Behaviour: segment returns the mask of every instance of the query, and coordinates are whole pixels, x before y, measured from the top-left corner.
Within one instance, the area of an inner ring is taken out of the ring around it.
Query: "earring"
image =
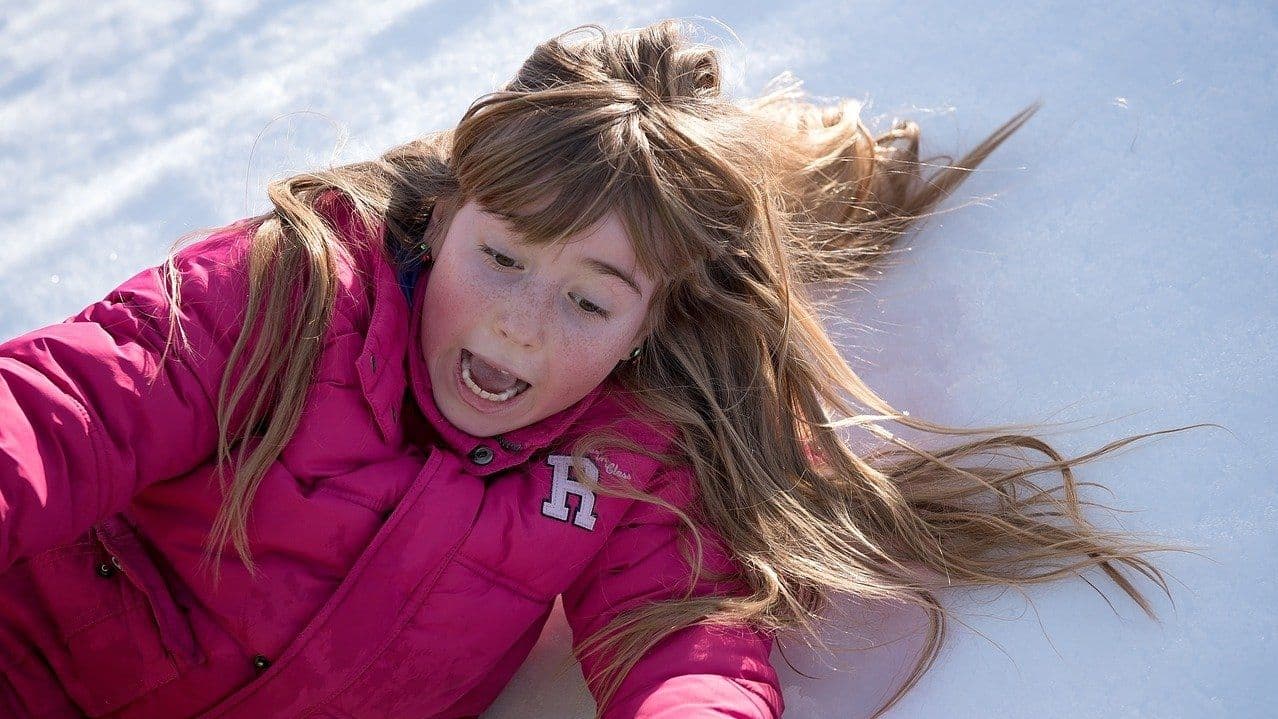
[[[621,368],[624,363],[628,361],[632,362],[636,360],[640,352],[641,346],[634,348],[628,356],[622,360],[618,362],[616,368]]]
[[[422,260],[424,264],[429,265],[433,264],[433,258],[431,249],[428,243],[423,242],[419,246],[423,253],[422,256]]]

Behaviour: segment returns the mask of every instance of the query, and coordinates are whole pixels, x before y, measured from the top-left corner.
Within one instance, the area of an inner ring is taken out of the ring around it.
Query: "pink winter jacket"
[[[0,717],[238,718],[289,717],[460,717],[477,715],[490,705],[528,655],[559,595],[576,646],[617,612],[683,593],[690,573],[678,550],[676,518],[652,505],[595,494],[571,479],[562,447],[575,434],[612,423],[654,449],[669,447],[671,428],[643,425],[631,418],[621,388],[611,380],[554,416],[499,437],[474,438],[448,423],[434,404],[417,336],[427,271],[407,290],[376,229],[357,227],[341,197],[330,193],[319,208],[346,237],[368,240],[342,270],[336,308],[298,430],[258,487],[247,531],[262,576],[253,582],[232,548],[224,553],[218,590],[195,567],[222,496],[212,469],[217,430],[213,402],[246,308],[248,223],[243,221],[179,252],[183,322],[192,350],[175,341],[162,365],[168,314],[157,267],[141,272],[71,318],[0,343]],[[778,679],[769,659],[772,640],[761,632],[691,627],[665,639],[642,658],[605,711],[606,717],[777,717],[784,710]],[[682,507],[692,507],[696,485],[689,469],[661,467],[641,455],[609,451],[593,465],[599,479],[621,477]],[[720,570],[736,567],[715,533],[703,527],[708,566]],[[695,593],[737,593],[745,586],[701,581]],[[597,661],[585,661],[582,672],[597,697]]]

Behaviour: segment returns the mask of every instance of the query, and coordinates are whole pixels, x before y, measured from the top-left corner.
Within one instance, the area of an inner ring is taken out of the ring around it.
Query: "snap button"
[[[271,664],[270,660],[263,655],[259,654],[253,658],[253,664],[258,673],[264,672]]]
[[[469,456],[472,461],[479,465],[486,465],[492,461],[494,457],[494,453],[490,448],[485,445],[479,445],[470,452]]]
[[[116,573],[116,569],[111,562],[103,562],[99,563],[96,569],[98,575],[105,578],[108,578],[112,576]]]

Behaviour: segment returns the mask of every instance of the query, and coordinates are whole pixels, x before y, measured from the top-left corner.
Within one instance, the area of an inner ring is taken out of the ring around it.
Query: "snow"
[[[65,319],[140,269],[158,262],[179,234],[264,211],[266,182],[318,165],[366,159],[419,133],[453,124],[469,102],[507,78],[538,41],[580,22],[627,28],[670,16],[695,20],[726,53],[730,93],[742,97],[789,69],[818,97],[850,96],[867,102],[864,117],[876,131],[905,116],[922,124],[924,155],[960,154],[1035,98],[1045,107],[975,172],[935,218],[866,293],[847,291],[837,332],[846,355],[871,386],[914,417],[962,426],[1062,422],[1043,436],[1071,457],[1129,435],[1203,422],[1224,425],[1150,437],[1080,469],[1077,477],[1112,489],[1088,497],[1131,513],[1091,515],[1097,523],[1203,547],[1202,553],[1152,556],[1171,576],[1174,604],[1140,579],[1164,623],[1153,622],[1101,575],[1090,575],[1114,607],[1079,578],[1015,591],[941,595],[959,620],[935,666],[888,717],[1262,717],[1277,712],[1275,472],[1276,246],[1274,108],[1278,106],[1278,13],[1266,2],[1141,4],[1021,2],[613,2],[363,3],[355,14],[343,3],[261,3],[228,0],[200,5],[132,2],[7,4],[0,29],[0,338]],[[921,645],[921,615],[849,601],[829,637],[857,648],[892,641],[880,649],[827,656],[792,641],[774,652],[791,717],[863,717],[895,689]],[[540,643],[486,717],[590,716],[580,673],[553,674],[570,643],[558,608]]]

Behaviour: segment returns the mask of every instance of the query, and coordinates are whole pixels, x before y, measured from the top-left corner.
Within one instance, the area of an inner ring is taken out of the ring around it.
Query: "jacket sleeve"
[[[672,633],[653,646],[632,668],[601,715],[606,719],[686,719],[707,718],[768,719],[781,716],[784,707],[778,677],[769,659],[772,637],[747,627],[731,629],[696,625]],[[680,524],[672,512],[648,503],[634,502],[598,554],[562,596],[564,612],[572,633],[574,648],[605,626],[616,614],[651,602],[682,597],[691,578],[691,569],[680,553],[678,535]],[[692,486],[691,470],[665,471],[666,480],[654,492],[687,512],[688,487]],[[720,572],[736,568],[716,533],[701,525],[704,564]],[[692,596],[744,594],[744,584],[711,583],[703,575]],[[582,672],[591,693],[598,700],[602,657],[594,655],[582,659]]]
[[[247,300],[245,241],[249,236],[242,222],[177,252],[174,260],[180,275],[180,320],[192,349],[185,351],[177,332],[162,365],[169,315],[160,265],[137,273],[100,300],[58,324],[34,330],[0,343],[0,573],[18,560],[75,538],[101,519],[126,507],[133,495],[151,482],[181,475],[214,455],[217,428],[214,412],[217,388]]]

